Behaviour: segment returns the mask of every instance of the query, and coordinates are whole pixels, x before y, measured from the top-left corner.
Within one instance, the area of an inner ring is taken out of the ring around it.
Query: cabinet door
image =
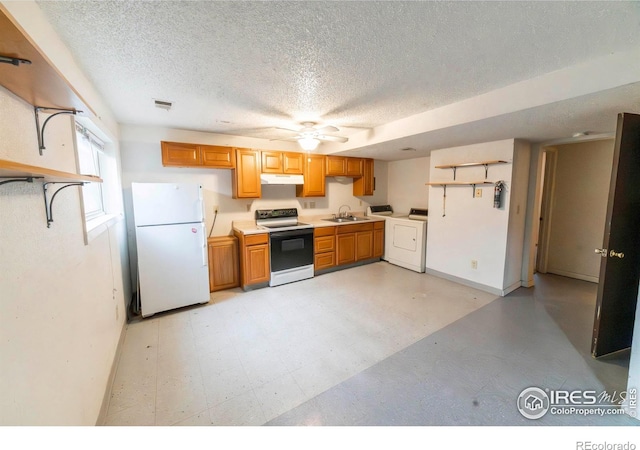
[[[334,156],[330,155],[326,157],[326,176],[346,176],[346,157]]]
[[[373,251],[373,257],[382,257],[384,250],[384,240],[385,222],[374,222]]]
[[[356,261],[356,233],[347,233],[343,234],[336,235],[336,254],[337,252],[336,264],[339,265],[352,263]]]
[[[262,165],[261,169],[262,173],[274,173],[279,174],[283,173],[282,153],[277,151],[261,151],[261,159]]]
[[[209,260],[210,282],[210,291],[217,291],[234,287],[239,286],[238,244],[237,238],[227,236],[223,237],[209,239]]]
[[[202,162],[199,147],[195,144],[167,142],[161,141],[162,157],[162,162],[163,166],[189,167],[190,166],[201,166]]]
[[[350,176],[359,177],[363,175],[363,158],[350,158],[349,156],[346,160],[346,176]]]
[[[359,178],[354,179],[353,186],[353,196],[369,196],[374,194],[375,185],[374,172],[374,159],[363,159],[363,176]]]
[[[200,145],[200,150],[202,161],[202,165],[204,166],[216,168],[234,168],[234,162],[233,147],[216,146]]]
[[[356,235],[356,261],[358,261],[373,258],[373,231],[357,232]]]
[[[303,174],[304,154],[300,153],[287,152],[282,154],[282,173],[287,174]]]
[[[260,198],[261,192],[260,172],[261,164],[259,151],[250,149],[238,148],[236,151],[236,167],[234,171],[233,183],[234,193],[234,198]]]
[[[296,196],[301,197],[325,197],[325,161],[326,157],[323,155],[311,155],[309,154],[304,156],[304,183],[302,186],[298,185],[296,187]]]
[[[245,252],[244,283],[242,284],[248,285],[266,282],[270,280],[269,247],[267,243],[259,245],[249,246],[245,247]]]

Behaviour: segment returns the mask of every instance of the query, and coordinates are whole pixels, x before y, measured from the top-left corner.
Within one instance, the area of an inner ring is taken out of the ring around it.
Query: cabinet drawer
[[[335,233],[335,226],[330,226],[326,227],[319,227],[314,229],[314,237],[329,236],[333,236]]]
[[[373,223],[365,223],[367,224],[360,223],[362,224],[357,224],[341,225],[335,228],[338,235],[342,234],[359,232],[368,231],[373,231]]]
[[[317,271],[335,266],[335,252],[328,252],[319,254],[314,256],[314,270]]]
[[[384,229],[385,227],[385,222],[383,221],[377,221],[376,223],[375,221],[373,225],[374,229]]]
[[[335,250],[335,236],[325,236],[321,237],[316,237],[314,240],[314,249],[315,253],[321,253]]]
[[[245,235],[244,240],[244,245],[247,246],[262,244],[267,244],[269,241],[268,234],[262,233],[260,234],[255,234]]]

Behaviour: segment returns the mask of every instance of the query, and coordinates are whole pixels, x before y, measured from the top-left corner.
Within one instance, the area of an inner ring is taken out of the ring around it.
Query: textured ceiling
[[[306,120],[340,127],[339,135],[348,136],[421,113],[484,94],[509,85],[617,53],[640,49],[640,2],[399,2],[360,2],[320,1],[291,2],[153,1],[42,1],[38,4],[121,123],[150,125],[272,139],[291,136],[274,127],[293,127]],[[625,90],[601,94],[570,109],[551,104],[556,114],[566,116],[566,127],[543,121],[545,110],[536,109],[496,120],[469,124],[468,139],[526,138],[539,141],[589,127],[603,127],[598,132],[613,132],[616,110],[639,107],[640,83]],[[439,133],[437,143],[406,137],[419,151],[463,142],[460,126]],[[372,145],[369,153],[384,159],[400,159],[397,148],[402,142]],[[170,112],[155,108],[154,99],[175,102]],[[554,127],[553,134],[542,130]],[[523,126],[525,118],[532,126]]]

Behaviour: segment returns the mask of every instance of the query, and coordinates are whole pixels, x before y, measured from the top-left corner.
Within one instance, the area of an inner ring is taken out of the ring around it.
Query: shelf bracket
[[[489,164],[483,164],[485,169],[485,181],[488,177],[488,172]]]
[[[82,186],[87,183],[82,182],[72,183],[68,183],[56,190],[53,194],[50,199],[48,198],[47,191],[49,184],[62,184],[62,182],[44,182],[43,185],[43,192],[45,205],[45,209],[47,222],[47,228],[50,228],[50,226],[53,221],[52,211],[53,207],[53,202],[58,193],[62,190],[69,187],[74,186]]]
[[[11,178],[1,181],[0,180],[0,185],[2,185],[15,182],[25,182],[32,183],[34,179],[38,178],[42,178],[40,177],[8,177],[6,178]],[[5,178],[5,177],[0,177],[0,179]]]
[[[452,167],[453,173],[453,179],[455,182],[456,178],[456,173],[457,167],[455,166]]]
[[[44,140],[44,134],[45,128],[47,124],[53,117],[64,114],[71,114],[75,115],[79,112],[83,112],[73,109],[67,109],[55,108],[43,107],[35,106],[34,109],[36,126],[38,139],[39,153],[42,157],[45,147]],[[39,114],[40,111],[59,111],[46,118],[41,127],[40,125]]]

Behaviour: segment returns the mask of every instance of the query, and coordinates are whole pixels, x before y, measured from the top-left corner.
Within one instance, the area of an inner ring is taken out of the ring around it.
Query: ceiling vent
[[[416,149],[411,147],[408,147],[400,149],[400,151],[407,152],[415,152],[416,150]]]
[[[172,102],[159,100],[154,100],[155,104],[156,107],[161,109],[170,110],[172,106]]]

